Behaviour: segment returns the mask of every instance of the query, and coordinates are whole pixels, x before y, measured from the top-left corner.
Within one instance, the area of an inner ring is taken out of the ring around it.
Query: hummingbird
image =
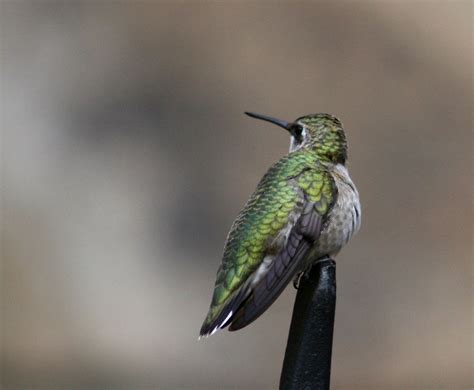
[[[361,223],[361,208],[358,192],[346,169],[347,153],[347,143],[344,129],[339,119],[332,115],[323,113],[306,115],[290,122],[251,112],[244,112],[250,117],[269,122],[288,131],[290,136],[290,152],[270,167],[257,186],[255,191],[233,223],[225,243],[222,262],[218,269],[210,308],[200,331],[200,337],[210,335],[228,326],[229,331],[236,331],[252,323],[274,302],[291,280],[295,279],[309,269],[318,260],[328,257],[334,258],[359,228]]]

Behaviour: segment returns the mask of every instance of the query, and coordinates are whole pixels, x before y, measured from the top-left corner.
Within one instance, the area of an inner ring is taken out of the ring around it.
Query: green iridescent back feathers
[[[260,265],[265,254],[271,252],[270,244],[274,238],[287,223],[290,214],[295,208],[300,197],[301,190],[309,200],[315,203],[315,208],[318,214],[322,216],[327,214],[334,200],[334,194],[335,188],[333,180],[324,165],[320,163],[318,153],[305,151],[298,151],[289,154],[273,165],[262,179],[250,199],[233,224],[224,249],[223,261],[218,271],[211,307],[205,322],[210,323],[216,318],[229,298]]]

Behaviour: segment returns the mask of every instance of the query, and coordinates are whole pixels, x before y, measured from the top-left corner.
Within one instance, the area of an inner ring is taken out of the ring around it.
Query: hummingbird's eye
[[[293,128],[293,130],[296,136],[297,135],[301,135],[303,130],[303,127],[299,125],[295,125]]]
[[[303,131],[303,127],[300,125],[295,125],[291,127],[291,132],[297,142],[300,143],[303,141],[302,136]]]

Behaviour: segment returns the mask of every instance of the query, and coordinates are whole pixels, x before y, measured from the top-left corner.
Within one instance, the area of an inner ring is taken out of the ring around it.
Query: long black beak
[[[288,122],[278,119],[267,116],[266,115],[258,114],[250,112],[245,112],[245,114],[253,118],[254,118],[266,121],[272,123],[285,129],[291,133],[291,127],[295,124],[292,122]]]

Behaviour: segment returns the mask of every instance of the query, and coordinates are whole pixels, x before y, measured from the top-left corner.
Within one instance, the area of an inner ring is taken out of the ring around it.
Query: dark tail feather
[[[217,330],[225,328],[229,323],[231,323],[236,314],[240,309],[241,306],[246,302],[249,297],[250,292],[248,290],[248,284],[242,286],[235,294],[233,298],[225,305],[217,317],[209,322],[209,314],[204,322],[201,328],[200,333],[200,337],[205,336],[213,335]]]

